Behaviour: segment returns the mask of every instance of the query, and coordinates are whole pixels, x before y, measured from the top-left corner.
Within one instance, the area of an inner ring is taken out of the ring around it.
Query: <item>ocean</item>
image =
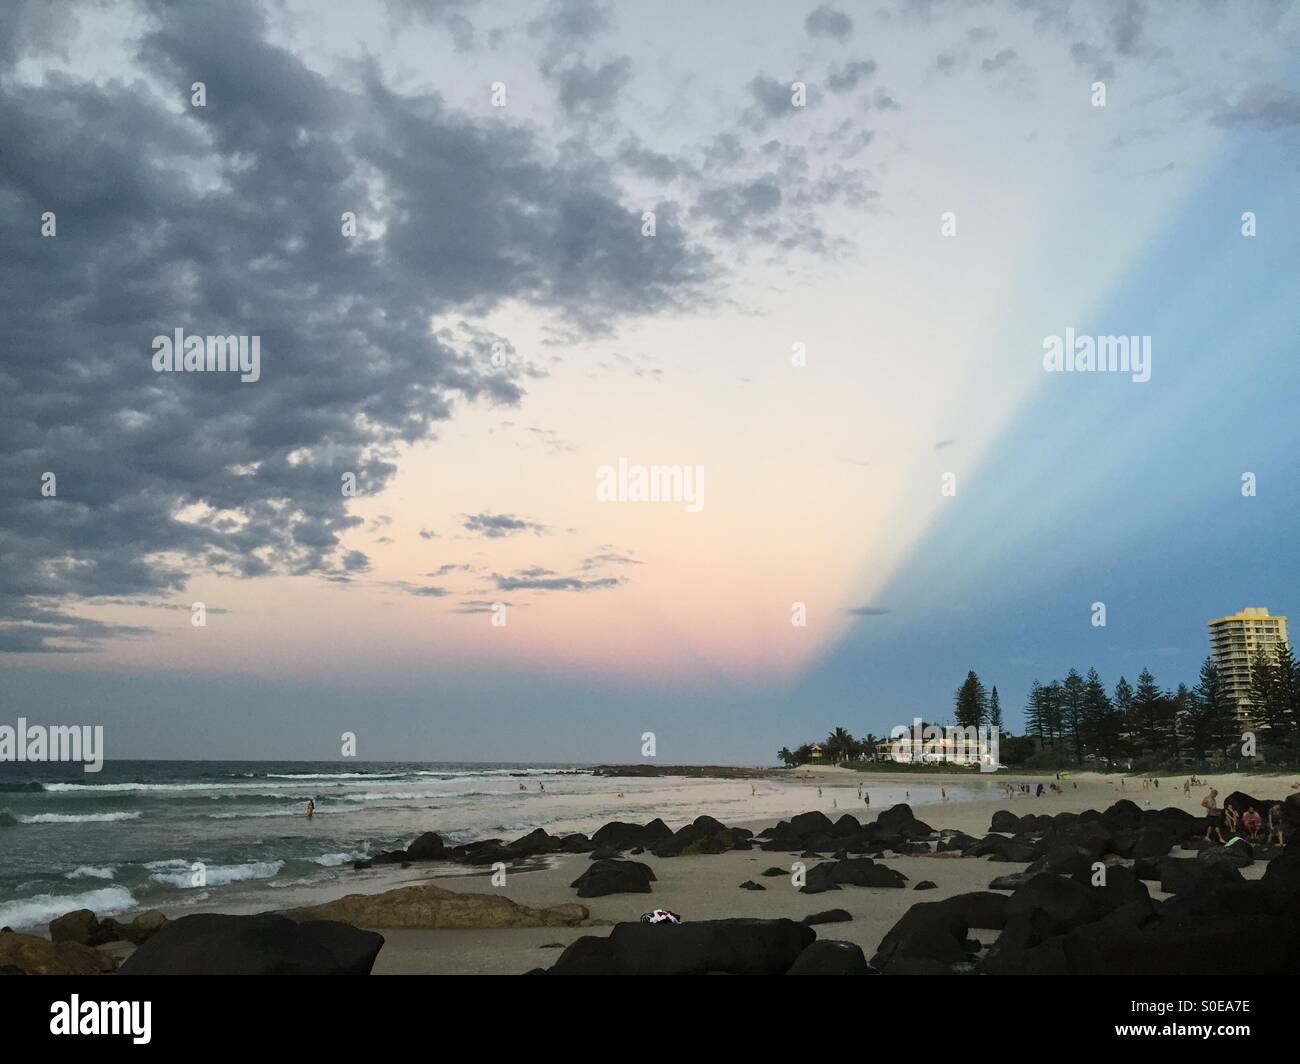
[[[609,820],[647,821],[658,816],[675,829],[704,812],[730,824],[783,817],[817,807],[831,815],[865,812],[852,785],[818,789],[782,779],[618,778],[595,776],[583,765],[488,763],[116,761],[89,775],[73,764],[0,764],[0,926],[31,930],[72,909],[88,908],[105,917],[153,907],[172,913],[204,910],[257,911],[307,903],[391,881],[396,871],[355,872],[350,863],[380,850],[401,848],[429,829],[456,843],[488,838],[512,839],[539,827],[555,832],[592,831]],[[866,778],[874,812],[906,797],[914,806],[939,801],[938,787]],[[975,781],[946,788],[954,801],[985,796],[987,784]],[[315,817],[304,816],[308,799],[315,803]],[[438,875],[466,874],[449,866]]]

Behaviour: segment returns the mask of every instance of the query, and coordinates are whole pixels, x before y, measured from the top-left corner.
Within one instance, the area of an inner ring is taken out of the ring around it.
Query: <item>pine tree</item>
[[[1199,682],[1192,692],[1192,701],[1188,732],[1188,741],[1193,755],[1199,757],[1222,755],[1228,745],[1237,738],[1239,731],[1235,707],[1227,696],[1222,684],[1217,667],[1212,657],[1207,657],[1201,666]]]
[[[1059,681],[1053,681],[1041,689],[1040,694],[1042,705],[1042,717],[1045,737],[1047,742],[1054,747],[1059,739],[1064,736],[1063,705],[1063,695],[1062,686]]]
[[[1083,678],[1076,669],[1071,668],[1061,688],[1061,710],[1063,726],[1066,737],[1072,742],[1076,762],[1081,763],[1083,759],[1084,723],[1084,702],[1085,684]]]
[[[1090,669],[1085,681],[1083,714],[1084,718],[1086,747],[1103,759],[1108,767],[1117,760],[1121,751],[1122,721],[1106,692],[1095,667]]]
[[[1280,753],[1286,746],[1290,730],[1290,717],[1286,696],[1286,688],[1289,684],[1289,675],[1285,682],[1280,674],[1279,657],[1259,648],[1251,664],[1251,676],[1249,692],[1251,723],[1263,731],[1267,750]]]
[[[993,686],[990,691],[989,702],[989,723],[990,731],[999,738],[1002,733],[1003,722],[997,686]]]
[[[1161,754],[1165,741],[1165,698],[1149,670],[1143,669],[1133,696],[1132,725],[1137,747],[1144,754]]]
[[[1134,697],[1133,689],[1125,677],[1121,675],[1115,686],[1113,698],[1114,709],[1119,722],[1121,750],[1126,753],[1131,752],[1134,742],[1134,731],[1132,715],[1133,711]]]
[[[1036,678],[1032,683],[1031,689],[1025,708],[1025,719],[1026,735],[1037,738],[1041,746],[1044,740],[1042,689],[1039,682]]]
[[[976,673],[972,670],[956,693],[954,713],[957,725],[964,728],[973,727],[978,728],[986,722],[988,717],[988,702],[985,690]]]

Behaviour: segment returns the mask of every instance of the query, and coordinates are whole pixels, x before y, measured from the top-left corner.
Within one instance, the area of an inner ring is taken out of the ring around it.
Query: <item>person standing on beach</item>
[[[863,796],[864,797],[865,805],[869,807],[870,803],[870,799],[869,792],[865,792]]]
[[[1201,805],[1206,809],[1208,824],[1205,836],[1207,840],[1223,843],[1222,826],[1222,814],[1217,803],[1218,790],[1211,789],[1210,793],[1202,800]]]

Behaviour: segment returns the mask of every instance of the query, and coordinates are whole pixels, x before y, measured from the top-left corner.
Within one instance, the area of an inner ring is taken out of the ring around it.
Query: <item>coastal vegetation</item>
[[[1132,684],[1123,674],[1109,690],[1094,667],[1084,674],[1072,667],[1062,679],[1034,680],[1024,710],[1024,735],[1015,736],[1005,730],[997,686],[988,689],[972,669],[954,694],[952,720],[958,728],[986,728],[999,734],[1000,762],[1007,766],[1048,771],[1084,767],[1098,771],[1230,766],[1242,770],[1295,764],[1300,757],[1300,668],[1289,645],[1281,643],[1273,653],[1257,654],[1252,662],[1249,697],[1238,702],[1231,697],[1212,658],[1205,659],[1194,687],[1182,682],[1172,689],[1164,688],[1146,667]],[[841,725],[822,742],[781,749],[776,756],[783,765],[836,764],[866,771],[976,771],[975,766],[898,763],[892,758],[889,736],[857,739]]]

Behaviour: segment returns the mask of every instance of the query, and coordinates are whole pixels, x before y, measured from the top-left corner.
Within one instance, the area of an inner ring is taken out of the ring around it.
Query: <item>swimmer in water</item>
[[[307,803],[306,816],[307,819],[311,819],[314,815],[314,800],[309,799]]]

